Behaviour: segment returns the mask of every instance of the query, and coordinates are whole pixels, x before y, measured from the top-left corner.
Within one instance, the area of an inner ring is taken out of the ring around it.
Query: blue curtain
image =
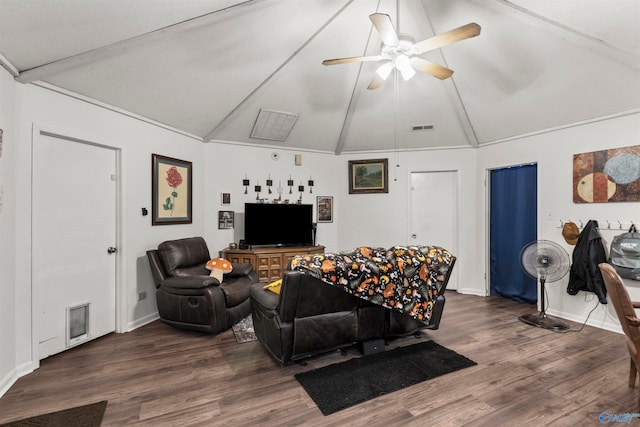
[[[526,275],[520,264],[520,252],[526,244],[537,239],[537,165],[528,165],[491,171],[490,182],[490,294],[503,296],[523,303],[537,303],[537,281]]]

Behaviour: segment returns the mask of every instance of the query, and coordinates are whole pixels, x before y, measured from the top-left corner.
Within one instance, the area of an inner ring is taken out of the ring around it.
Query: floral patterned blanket
[[[403,312],[418,320],[426,322],[431,318],[432,310],[436,297],[442,292],[451,272],[455,258],[449,251],[437,246],[395,246],[388,249],[381,248],[361,247],[349,252],[329,253],[318,255],[304,255],[294,257],[291,262],[291,270],[303,270],[326,283],[336,286],[353,295],[385,307]]]

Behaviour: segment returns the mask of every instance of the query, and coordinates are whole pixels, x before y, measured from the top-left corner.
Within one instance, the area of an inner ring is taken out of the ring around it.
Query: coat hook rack
[[[633,226],[639,227],[637,226],[638,220],[631,220],[627,221],[602,219],[598,221],[602,225],[601,230],[625,230]],[[582,219],[578,219],[573,221],[579,229],[584,229],[585,225],[584,221]],[[572,222],[571,218],[566,221],[559,219],[560,224],[556,228],[563,228],[567,223]],[[618,224],[617,228],[615,225],[616,221]],[[604,223],[607,223],[605,228]]]

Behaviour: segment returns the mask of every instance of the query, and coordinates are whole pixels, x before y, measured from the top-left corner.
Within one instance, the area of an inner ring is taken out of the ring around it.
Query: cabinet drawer
[[[239,257],[237,256],[235,256],[231,255],[233,256],[228,256],[227,259],[232,263],[239,263],[241,262]]]
[[[281,256],[277,255],[279,256],[270,256],[270,265],[273,266],[280,266],[281,264]]]
[[[260,282],[269,282],[271,281],[270,272],[268,269],[259,269],[257,271]]]
[[[282,269],[278,267],[272,267],[270,270],[270,275],[271,277],[275,277],[277,279],[273,279],[276,280],[282,278]]]

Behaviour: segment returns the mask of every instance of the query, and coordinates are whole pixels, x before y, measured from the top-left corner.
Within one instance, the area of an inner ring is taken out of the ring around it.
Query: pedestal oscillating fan
[[[541,311],[537,313],[524,315],[518,317],[521,321],[530,325],[540,327],[558,332],[562,332],[568,330],[569,326],[563,322],[548,316],[545,312],[545,283],[557,281],[561,279],[568,273],[570,266],[570,259],[568,254],[561,246],[554,242],[546,240],[539,240],[528,243],[522,250],[520,254],[520,258],[523,269],[529,276],[539,281],[540,285]]]

